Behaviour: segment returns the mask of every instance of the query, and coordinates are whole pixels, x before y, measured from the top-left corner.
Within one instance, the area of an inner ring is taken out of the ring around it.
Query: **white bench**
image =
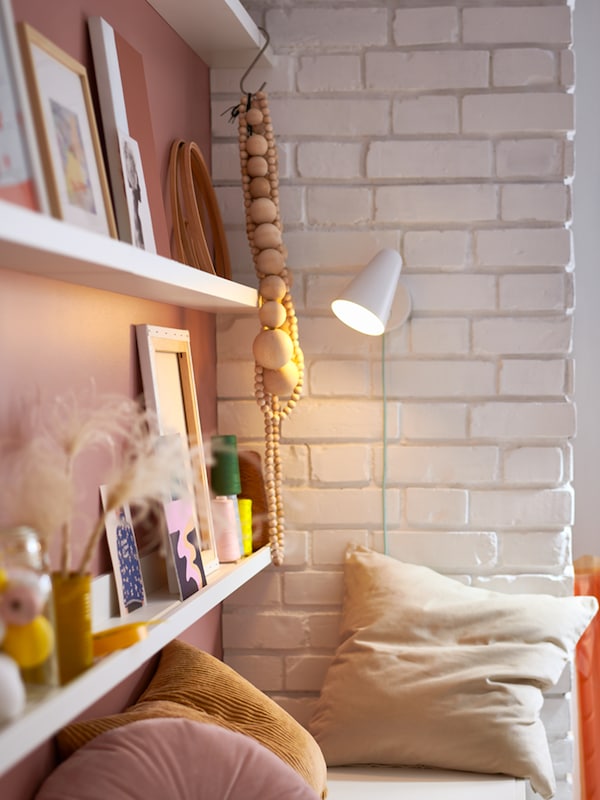
[[[328,800],[526,800],[525,780],[495,775],[487,775],[453,771],[420,768],[356,766],[328,768]]]

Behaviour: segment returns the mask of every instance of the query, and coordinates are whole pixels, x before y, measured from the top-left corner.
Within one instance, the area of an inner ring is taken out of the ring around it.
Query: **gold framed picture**
[[[117,236],[111,200],[91,97],[86,68],[28,24],[20,22],[17,27],[25,75],[34,123],[36,129],[51,212],[55,217],[98,233]]]

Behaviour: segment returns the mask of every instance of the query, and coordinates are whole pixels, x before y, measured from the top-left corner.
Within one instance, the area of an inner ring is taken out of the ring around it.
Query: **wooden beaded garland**
[[[278,275],[267,275],[260,280],[259,288],[260,296],[266,300],[275,300],[282,301],[287,291],[287,287],[283,278]]]
[[[249,107],[246,112],[246,119],[247,125],[254,127],[260,125],[263,121],[263,115],[259,108],[255,107]]]
[[[277,207],[273,201],[266,197],[263,197],[252,200],[249,213],[253,223],[257,224],[266,223],[271,223],[277,218]]]
[[[254,156],[249,158],[248,159],[246,165],[247,174],[251,177],[264,176],[269,172],[269,163],[263,156]]]
[[[264,156],[268,150],[268,143],[265,137],[259,134],[255,134],[247,138],[245,143],[246,145],[246,151],[249,156]]]
[[[280,274],[283,270],[285,266],[285,259],[283,253],[278,250],[271,248],[267,248],[258,253],[255,258],[255,263],[257,271],[262,274]]]
[[[252,178],[249,183],[249,193],[252,198],[269,197],[271,190],[269,179],[263,176],[257,176],[259,177]]]
[[[279,210],[279,195],[277,153],[266,93],[260,92],[242,97],[238,111],[240,160],[246,217],[246,231],[259,283],[259,319],[262,327],[253,344],[255,363],[255,397],[264,417],[265,433],[265,487],[268,505],[268,521],[270,548],[273,564],[283,564],[285,523],[282,496],[282,474],[279,448],[281,423],[292,411],[301,395],[304,376],[304,359],[299,343],[297,319],[290,291],[291,277],[286,267],[287,252],[282,240],[282,227]],[[279,395],[288,395],[287,402],[282,406]]]
[[[278,370],[265,369],[263,372],[263,381],[266,391],[272,394],[283,395],[287,395],[291,393],[298,381],[299,374],[297,365],[291,360]]]
[[[285,323],[287,316],[285,308],[281,302],[272,300],[263,303],[259,309],[259,319],[262,326],[269,328],[279,328]]]
[[[293,352],[293,344],[290,337],[280,328],[275,329],[266,329],[260,332],[256,337],[253,344],[253,353],[257,364],[261,367],[276,370],[284,366],[291,359]]]
[[[282,236],[280,228],[275,223],[263,223],[255,227],[253,234],[254,246],[260,250],[271,248],[277,248],[282,242]],[[248,221],[253,224],[251,219]]]

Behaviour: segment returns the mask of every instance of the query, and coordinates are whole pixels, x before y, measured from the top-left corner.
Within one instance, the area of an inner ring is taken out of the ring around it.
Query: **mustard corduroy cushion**
[[[208,714],[171,701],[157,701],[151,702],[137,703],[120,713],[69,724],[58,732],[56,736],[59,755],[62,760],[67,758],[88,742],[105,732],[141,720],[159,718],[184,718],[192,721],[219,724]]]
[[[250,736],[269,749],[293,767],[323,798],[326,793],[326,764],[320,749],[312,735],[281,707],[225,663],[211,655],[179,640],[174,640],[163,649],[156,673],[138,702],[169,700],[210,714],[212,719],[234,730]]]

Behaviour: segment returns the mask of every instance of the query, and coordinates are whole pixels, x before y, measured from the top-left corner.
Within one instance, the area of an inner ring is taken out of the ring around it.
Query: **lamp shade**
[[[352,281],[340,297],[334,300],[331,305],[332,311],[343,323],[362,333],[375,336],[383,334],[387,326],[399,279],[402,263],[401,257],[397,251],[387,248],[378,252],[374,257]]]

